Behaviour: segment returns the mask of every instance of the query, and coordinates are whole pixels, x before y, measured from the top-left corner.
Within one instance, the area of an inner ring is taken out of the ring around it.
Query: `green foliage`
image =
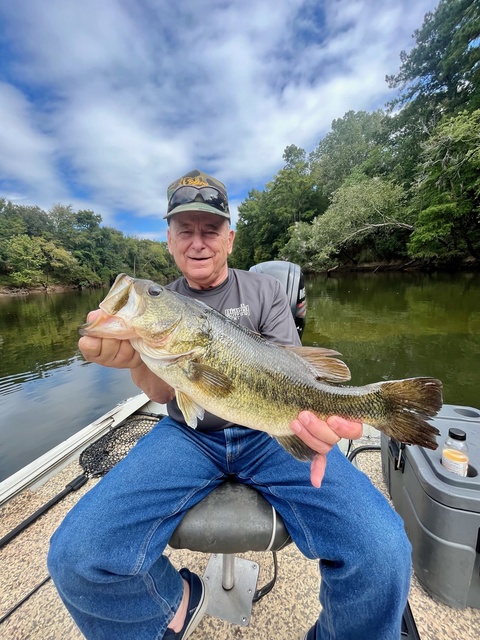
[[[256,190],[252,190],[245,201],[239,207],[239,216],[236,228],[236,236],[230,265],[240,268],[248,269],[252,264],[270,260],[275,257],[272,247],[277,238],[276,221],[274,214],[270,205],[269,194],[267,190],[262,192]]]
[[[305,150],[290,144],[285,150],[283,157],[285,165],[267,186],[264,191],[253,190],[249,192],[248,198],[239,206],[239,217],[236,229],[236,237],[231,262],[232,266],[247,269],[253,264],[278,258],[281,250],[289,239],[289,230],[292,225],[299,222],[311,221],[318,210],[326,208],[326,200],[315,185],[310,163],[306,158]]]
[[[89,210],[73,211],[71,206],[57,204],[47,213],[36,207],[25,207],[0,199],[0,277],[3,284],[20,287],[47,286],[53,284],[69,284],[85,286],[98,286],[111,283],[118,273],[126,272],[164,282],[177,276],[178,272],[165,243],[126,237],[114,228],[101,226],[101,216]]]
[[[435,10],[426,14],[422,27],[414,32],[416,45],[408,54],[404,51],[400,53],[401,66],[398,75],[386,76],[389,87],[399,89],[399,94],[390,104],[390,109],[398,109],[390,121],[390,135],[389,140],[395,160],[394,177],[408,187],[414,178],[422,143],[427,140],[445,115],[454,115],[463,109],[474,110],[480,107],[480,5],[478,0],[441,0]]]
[[[368,175],[381,175],[388,161],[388,150],[381,143],[385,125],[385,114],[381,111],[370,113],[349,111],[341,118],[332,121],[332,130],[319,143],[317,148],[309,155],[316,186],[329,198],[333,192],[341,186],[354,170],[360,169]]]
[[[355,262],[355,256],[367,247],[370,241],[378,235],[390,234],[393,229],[412,230],[404,204],[405,194],[401,187],[379,177],[371,178],[358,172],[352,175],[332,196],[331,204],[325,214],[317,217],[311,225],[297,225],[292,232],[291,240],[287,244],[282,252],[282,257],[299,263],[308,269],[319,270],[337,265],[342,253],[344,257]]]
[[[451,202],[450,204],[432,205],[422,210],[418,217],[417,222],[418,226],[414,233],[408,245],[410,254],[415,257],[426,258],[437,258],[441,257],[448,258],[455,257],[454,243],[452,240],[452,233],[454,225],[455,205]]]
[[[399,88],[401,92],[398,98],[392,102],[392,106],[414,103],[423,111],[428,103],[430,109],[440,108],[444,111],[453,112],[468,105],[473,109],[479,107],[480,73],[480,6],[478,0],[440,0],[436,10],[426,13],[422,27],[414,32],[416,45],[408,55],[404,50],[400,53],[401,67],[397,75],[387,76],[387,81],[391,88]]]
[[[38,207],[34,206],[13,205],[12,203],[4,199],[0,199],[0,238],[8,238],[14,235],[26,234],[29,236],[50,236],[53,230],[50,220],[47,214]]]
[[[6,241],[5,246],[5,260],[11,271],[11,279],[13,283],[18,286],[25,286],[41,284],[43,279],[43,268],[46,264],[46,257],[42,250],[40,239],[36,237],[30,237],[25,234],[14,236]]]
[[[409,244],[409,251],[412,256],[428,258],[461,258],[467,254],[476,259],[480,258],[480,109],[471,113],[464,111],[455,116],[444,118],[424,145],[419,167],[413,206],[419,210],[416,228]]]
[[[124,270],[135,277],[146,278],[152,279],[162,284],[177,278],[180,274],[172,258],[169,253],[165,243],[160,243],[145,239],[128,238],[128,244],[126,260],[126,267]]]

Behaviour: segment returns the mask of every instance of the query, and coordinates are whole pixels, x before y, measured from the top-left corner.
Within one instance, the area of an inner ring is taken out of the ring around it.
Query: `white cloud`
[[[31,185],[41,192],[52,190],[62,191],[61,183],[57,180],[54,160],[55,154],[55,144],[46,133],[42,132],[36,119],[34,109],[23,94],[11,85],[0,82],[0,174],[6,182],[21,183],[17,186]]]
[[[331,121],[349,111],[381,108],[392,95],[385,82],[385,74],[397,72],[400,51],[413,45],[411,33],[421,26],[424,14],[435,7],[435,0],[323,0],[243,0],[185,0],[179,4],[144,0],[133,3],[117,0],[94,1],[52,0],[46,5],[35,0],[22,0],[0,6],[0,22],[12,54],[6,58],[0,90],[1,145],[0,176],[5,188],[45,208],[58,201],[96,210],[108,224],[116,226],[116,211],[135,211],[139,226],[156,235],[159,215],[165,208],[165,186],[184,171],[200,167],[226,181],[234,198],[271,178],[281,166],[284,147],[292,143],[311,151],[330,128]],[[151,215],[152,223],[148,229],[145,219]]]

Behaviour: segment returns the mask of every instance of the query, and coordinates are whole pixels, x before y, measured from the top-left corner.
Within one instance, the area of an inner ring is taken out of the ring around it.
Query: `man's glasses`
[[[224,213],[229,213],[227,197],[218,190],[212,187],[203,187],[199,188],[191,186],[183,186],[176,190],[172,195],[168,203],[167,213],[169,213],[178,206],[186,204],[194,203],[199,196],[201,197],[204,203],[209,205]]]

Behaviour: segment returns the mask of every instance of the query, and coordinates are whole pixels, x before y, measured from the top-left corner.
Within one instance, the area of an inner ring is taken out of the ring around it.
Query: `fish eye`
[[[148,295],[152,297],[156,297],[160,295],[163,289],[160,285],[154,284],[148,287],[147,291]]]

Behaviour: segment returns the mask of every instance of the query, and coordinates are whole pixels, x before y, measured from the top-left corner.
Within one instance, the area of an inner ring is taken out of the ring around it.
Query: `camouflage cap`
[[[205,173],[198,170],[193,170],[169,184],[167,191],[168,210],[164,218],[168,220],[174,215],[181,212],[188,211],[196,211],[212,213],[223,217],[229,220],[230,214],[226,189],[225,185],[221,182]],[[199,190],[206,187],[211,187],[217,191],[218,197],[203,198],[201,192],[193,193],[191,200],[180,202],[176,205],[171,202],[174,194],[183,187],[193,187]]]

